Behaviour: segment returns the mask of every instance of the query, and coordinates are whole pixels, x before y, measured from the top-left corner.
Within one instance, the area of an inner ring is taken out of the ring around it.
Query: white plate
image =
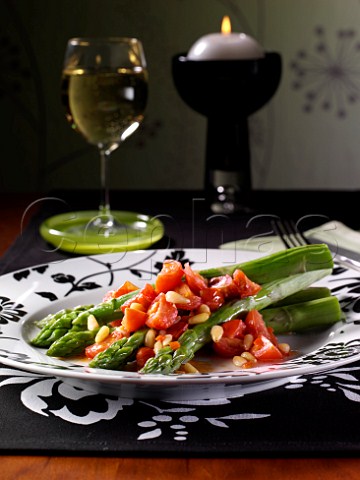
[[[234,251],[211,249],[189,249],[184,250],[150,250],[89,256],[26,268],[0,277],[0,361],[6,365],[40,374],[54,376],[74,385],[93,391],[126,397],[139,398],[151,397],[171,399],[232,397],[244,393],[247,389],[261,383],[264,389],[295,376],[315,373],[341,366],[360,359],[360,322],[358,293],[360,286],[359,274],[351,270],[335,269],[333,274],[317,283],[331,289],[339,298],[346,314],[346,320],[318,333],[295,335],[280,339],[288,342],[300,354],[288,360],[250,369],[237,369],[230,360],[213,362],[210,358],[203,358],[211,367],[207,374],[142,375],[130,372],[89,369],[84,363],[47,357],[44,349],[35,348],[28,343],[38,331],[33,322],[64,308],[71,308],[80,304],[95,304],[100,302],[105,292],[118,286],[125,280],[129,280],[139,286],[154,279],[166,257],[191,262],[194,269],[199,269],[241,262],[256,258],[260,255],[254,252]]]

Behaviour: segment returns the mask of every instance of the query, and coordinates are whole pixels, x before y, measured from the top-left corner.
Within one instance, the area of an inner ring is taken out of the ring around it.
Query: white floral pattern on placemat
[[[70,401],[85,399],[95,394],[76,387],[72,387],[58,379],[0,367],[0,378],[6,378],[0,382],[0,396],[2,388],[20,384],[25,385],[20,394],[22,406],[37,415],[57,417],[68,423],[84,426],[95,424],[101,421],[110,421],[123,415],[131,419],[131,409],[136,407],[138,402],[147,407],[148,417],[141,421],[134,420],[134,427],[139,430],[137,441],[145,441],[160,437],[166,432],[171,432],[173,440],[181,442],[189,440],[189,431],[187,427],[191,424],[203,421],[215,428],[225,429],[230,428],[237,422],[250,421],[258,421],[271,416],[271,404],[266,411],[235,411],[230,414],[215,416],[207,416],[207,407],[230,405],[234,399],[223,398],[208,400],[197,400],[177,401],[136,400],[104,395],[100,394],[101,404],[107,406],[100,411],[89,409],[78,415],[71,411]],[[330,370],[319,375],[291,377],[284,385],[274,386],[275,389],[298,390],[304,388],[308,385],[315,385],[331,394],[342,392],[347,401],[360,402],[360,366],[349,367]],[[55,395],[60,408],[56,409],[49,408],[49,398]],[[83,402],[82,407],[89,406],[92,402]]]

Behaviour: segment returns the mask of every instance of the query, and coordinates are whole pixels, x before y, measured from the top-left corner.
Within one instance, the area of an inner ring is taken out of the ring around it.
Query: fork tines
[[[280,237],[286,248],[293,248],[293,247],[306,245],[311,243],[299,229],[293,220],[284,220],[277,218],[272,221],[272,227],[276,235]]]

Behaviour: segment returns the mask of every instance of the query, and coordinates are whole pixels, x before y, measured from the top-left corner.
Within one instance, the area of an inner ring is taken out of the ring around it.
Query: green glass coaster
[[[79,254],[98,254],[125,251],[145,249],[161,239],[164,234],[164,227],[162,222],[157,218],[134,212],[124,211],[115,211],[111,212],[115,222],[119,226],[115,228],[106,228],[92,224],[99,214],[97,211],[77,211],[57,215],[49,218],[42,223],[40,227],[40,234],[47,242],[61,250],[72,253]]]

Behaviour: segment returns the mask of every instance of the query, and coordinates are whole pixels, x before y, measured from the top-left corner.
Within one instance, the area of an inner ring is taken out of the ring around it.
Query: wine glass
[[[42,226],[41,232],[47,240],[62,249],[79,253],[93,253],[141,248],[145,248],[163,236],[163,226],[159,220],[132,212],[112,211],[110,207],[109,192],[109,160],[112,152],[118,148],[139,126],[143,120],[148,94],[148,72],[142,43],[139,39],[122,37],[109,37],[107,38],[70,38],[67,43],[62,74],[61,94],[66,113],[66,118],[74,131],[82,135],[86,141],[98,149],[100,158],[101,196],[98,211],[73,212],[71,217],[54,217]]]

